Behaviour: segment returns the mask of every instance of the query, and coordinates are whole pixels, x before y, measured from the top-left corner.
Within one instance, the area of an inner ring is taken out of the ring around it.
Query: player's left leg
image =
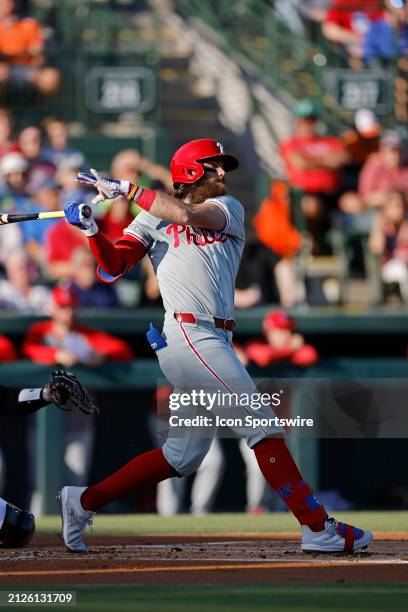
[[[254,452],[260,468],[266,480],[279,495],[300,523],[302,532],[302,542],[301,547],[304,552],[333,552],[352,551],[365,548],[372,539],[372,533],[329,518],[324,506],[316,499],[310,486],[305,482],[290,453],[282,436],[274,438],[266,438],[256,443],[253,447]]]
[[[9,503],[0,497],[0,548],[10,548],[21,547],[25,545],[30,541],[34,534],[35,528],[35,520],[33,515]]]

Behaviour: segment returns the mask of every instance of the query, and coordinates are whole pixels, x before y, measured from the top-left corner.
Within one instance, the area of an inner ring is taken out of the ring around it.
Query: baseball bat
[[[56,219],[65,217],[64,211],[53,211],[51,212],[39,212],[23,214],[16,214],[0,213],[0,225],[20,222],[32,220]],[[92,215],[92,211],[89,206],[85,206],[82,210],[83,214],[85,218],[90,218]]]

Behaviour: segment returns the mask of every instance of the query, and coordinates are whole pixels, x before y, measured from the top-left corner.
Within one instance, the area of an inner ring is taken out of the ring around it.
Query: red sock
[[[96,511],[110,502],[130,494],[146,486],[156,484],[166,479],[177,475],[175,471],[166,460],[164,456],[161,447],[142,454],[136,457],[126,464],[116,472],[95,485],[88,487],[82,495],[81,502],[83,508],[87,510]]]
[[[324,522],[327,517],[327,513],[323,506],[317,501],[310,486],[302,480],[302,476],[292,456],[289,451],[283,438],[267,438],[255,445],[254,450],[259,466],[265,479],[280,496],[297,519],[301,525],[308,525],[313,531],[322,531],[324,527]]]

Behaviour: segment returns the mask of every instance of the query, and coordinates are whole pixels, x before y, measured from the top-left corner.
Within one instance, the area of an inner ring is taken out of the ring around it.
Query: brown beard
[[[196,184],[190,185],[185,184],[180,186],[174,194],[177,199],[186,200],[188,197],[189,203],[196,204],[202,203],[208,199],[225,195],[227,191],[225,184],[220,181],[206,181],[202,183],[198,180]]]

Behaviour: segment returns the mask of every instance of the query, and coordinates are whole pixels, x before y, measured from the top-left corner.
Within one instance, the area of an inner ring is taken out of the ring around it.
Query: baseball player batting
[[[106,282],[113,282],[128,271],[148,253],[157,276],[165,309],[164,332],[151,331],[161,369],[164,375],[178,392],[191,390],[192,383],[206,389],[220,389],[226,392],[255,394],[257,389],[232,348],[232,334],[234,327],[234,285],[244,245],[244,208],[239,201],[227,193],[225,175],[239,166],[237,158],[225,153],[221,144],[215,140],[201,139],[189,142],[178,149],[172,159],[170,168],[175,191],[173,196],[102,176],[92,169],[90,174],[80,173],[77,180],[98,190],[94,202],[125,195],[130,202],[136,202],[142,210],[125,230],[120,240],[114,244],[99,231],[95,220],[82,215],[83,204],[72,202],[65,209],[66,220],[83,231],[99,264],[99,277]],[[195,472],[203,460],[211,444],[211,436],[198,437],[189,430],[182,436],[171,429],[162,448],[143,453],[100,482],[88,487],[65,486],[60,492],[64,544],[72,551],[86,551],[82,534],[96,511],[111,502],[145,487],[175,476],[186,476]],[[372,539],[372,533],[329,518],[323,505],[314,497],[311,487],[305,482],[286,445],[282,430],[274,425],[249,430],[236,424],[235,433],[246,439],[266,480],[285,502],[300,524],[303,551],[340,552],[365,548]],[[271,416],[271,406],[263,406],[257,412],[257,418],[269,420]],[[247,414],[248,408],[238,402],[234,409],[237,416]],[[215,406],[214,410],[222,416],[223,408]]]
[[[78,408],[87,414],[97,413],[97,408],[77,378],[71,373],[56,369],[52,374],[49,382],[41,388],[22,389],[21,391],[10,389],[0,385],[0,414],[30,414],[52,403],[65,410],[69,410],[74,407]],[[31,539],[35,530],[35,520],[33,515],[0,498],[0,548],[25,546]]]

